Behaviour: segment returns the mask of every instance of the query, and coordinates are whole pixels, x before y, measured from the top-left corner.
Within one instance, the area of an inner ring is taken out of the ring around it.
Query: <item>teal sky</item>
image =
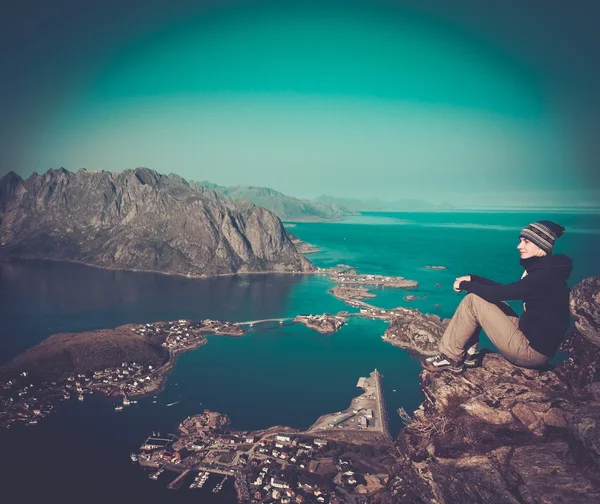
[[[196,180],[208,180],[224,185],[255,185],[271,187],[297,197],[313,197],[323,193],[336,196],[379,199],[422,198],[434,202],[448,201],[456,205],[578,205],[598,202],[598,186],[582,163],[573,125],[563,100],[557,100],[546,75],[515,52],[442,17],[385,2],[230,2],[227,7],[206,9],[160,23],[155,18],[153,28],[116,44],[97,57],[102,41],[97,41],[94,64],[89,64],[56,106],[46,106],[46,113],[37,115],[35,124],[11,146],[13,166],[1,167],[0,175],[12,168],[23,176],[52,167],[115,171],[142,166]]]

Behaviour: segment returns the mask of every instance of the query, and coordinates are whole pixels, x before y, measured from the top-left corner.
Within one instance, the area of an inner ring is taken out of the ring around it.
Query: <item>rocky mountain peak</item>
[[[19,175],[12,171],[11,171],[0,180],[0,212],[4,212],[16,205],[17,205],[25,190],[23,183],[23,180]],[[1,221],[1,214],[0,219]]]
[[[306,271],[314,268],[294,247],[280,220],[271,212],[253,205],[232,205],[222,197],[214,196],[212,191],[189,183],[177,175],[165,176],[147,168],[140,167],[122,172],[91,172],[84,169],[74,173],[64,169],[50,170],[40,176],[31,176],[25,183],[17,176],[9,174],[0,181],[0,243],[4,252],[16,257],[70,260],[111,268],[156,271],[196,276],[261,271]]]

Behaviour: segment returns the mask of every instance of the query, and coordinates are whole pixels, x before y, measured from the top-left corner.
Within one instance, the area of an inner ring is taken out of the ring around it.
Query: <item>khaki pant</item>
[[[518,327],[519,320],[517,314],[505,302],[491,303],[474,294],[469,293],[462,300],[443,336],[438,350],[454,360],[461,361],[465,358],[465,351],[479,341],[479,335],[482,328],[492,342],[505,358],[517,366],[528,368],[539,368],[546,364],[550,358],[532,349],[529,341]]]

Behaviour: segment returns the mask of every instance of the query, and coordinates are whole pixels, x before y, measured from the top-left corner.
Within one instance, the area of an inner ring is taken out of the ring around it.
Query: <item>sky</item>
[[[206,180],[223,185],[268,186],[293,196],[310,198],[325,194],[346,198],[393,200],[421,198],[434,203],[446,201],[458,206],[583,206],[600,204],[600,58],[599,1],[421,0],[274,0],[133,0],[129,1],[29,0],[4,9],[0,24],[2,78],[0,82],[0,177],[13,170],[24,178],[54,168],[120,171],[140,166],[198,181]]]

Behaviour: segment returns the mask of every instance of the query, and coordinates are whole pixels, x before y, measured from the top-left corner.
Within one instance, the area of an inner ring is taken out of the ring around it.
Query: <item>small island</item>
[[[408,295],[403,297],[403,299],[407,301],[411,301],[419,299],[426,300],[427,298],[427,296],[412,295]]]
[[[328,291],[337,298],[344,301],[350,301],[348,304],[353,305],[357,305],[357,304],[350,302],[353,301],[376,297],[376,295],[370,292],[364,287],[336,286]]]
[[[414,288],[418,287],[418,282],[413,280],[406,279],[403,277],[388,276],[371,274],[358,274],[353,270],[340,271],[334,268],[326,271],[331,281],[345,286],[366,285],[381,287],[400,288]],[[317,270],[317,273],[323,273],[323,270]]]
[[[320,315],[299,315],[294,318],[294,322],[301,323],[312,329],[313,329],[322,334],[332,334],[341,328],[345,323],[345,317],[341,316],[326,314]]]

